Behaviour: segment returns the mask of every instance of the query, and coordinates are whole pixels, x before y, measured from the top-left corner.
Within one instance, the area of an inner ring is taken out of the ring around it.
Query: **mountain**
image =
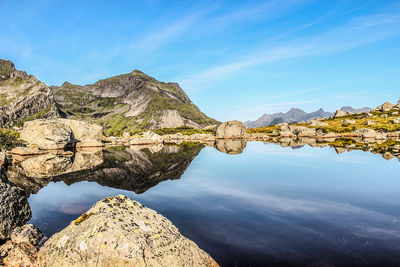
[[[22,71],[16,70],[14,64],[10,61],[0,59],[0,128],[9,128],[16,125],[20,126],[25,121],[40,118],[50,118],[63,117],[94,122],[104,126],[105,135],[119,135],[125,132],[133,133],[139,130],[166,128],[173,128],[183,126],[195,128],[202,128],[209,125],[219,124],[218,122],[202,113],[199,109],[189,98],[177,83],[167,82],[160,82],[138,70],[125,74],[97,81],[96,83],[82,86],[66,82],[61,86],[47,86],[32,75],[28,75]]]
[[[125,131],[129,131],[133,132],[137,130],[146,129],[171,128],[185,126],[196,128],[202,128],[208,125],[218,124],[218,122],[202,113],[197,106],[193,104],[189,98],[177,83],[166,83],[158,81],[138,70],[134,70],[133,72],[101,80],[93,84],[82,86],[73,84],[66,82],[60,87],[55,86],[51,87],[54,91],[55,98],[59,108],[68,118],[92,121],[100,124],[104,126],[106,134],[114,135],[118,135]]]
[[[250,128],[263,127],[280,123],[294,123],[303,122],[311,119],[320,118],[326,118],[331,116],[335,113],[328,112],[321,109],[310,113],[306,113],[306,112],[300,109],[293,108],[288,111],[289,112],[283,113],[265,114],[258,119],[254,121],[245,121],[245,127]],[[372,108],[367,107],[356,109],[350,106],[345,106],[339,109],[346,112],[357,113],[369,112]]]
[[[265,114],[258,119],[254,121],[249,121],[245,122],[245,126],[248,128],[264,127],[265,126],[272,125],[280,123],[293,123],[305,121],[316,118],[327,117],[333,115],[333,113],[327,112],[322,109],[309,113],[297,108],[291,108],[288,112],[284,113]]]
[[[0,128],[9,128],[15,125],[20,124],[25,120],[29,120],[41,117],[42,118],[53,118],[61,116],[55,104],[54,96],[48,86],[41,82],[32,75],[27,75],[26,72],[17,70],[11,61],[0,59]]]

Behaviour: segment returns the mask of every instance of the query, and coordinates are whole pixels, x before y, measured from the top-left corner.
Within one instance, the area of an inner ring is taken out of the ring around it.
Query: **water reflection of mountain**
[[[9,168],[9,180],[23,188],[29,193],[36,193],[43,187],[52,181],[62,181],[69,185],[81,181],[92,181],[105,186],[142,193],[161,182],[167,180],[172,180],[179,179],[204,146],[198,145],[164,146],[140,147],[114,147],[103,150],[83,151],[78,151],[71,157],[60,155],[48,154],[24,160]]]

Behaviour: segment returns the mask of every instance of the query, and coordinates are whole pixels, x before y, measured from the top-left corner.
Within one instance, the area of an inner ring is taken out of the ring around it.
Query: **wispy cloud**
[[[383,13],[360,17],[351,20],[346,24],[316,35],[303,38],[273,46],[259,48],[246,56],[233,61],[220,64],[205,70],[197,74],[191,75],[180,79],[180,83],[189,90],[198,90],[205,87],[212,81],[224,79],[243,69],[258,65],[271,63],[284,60],[307,56],[336,53],[348,50],[386,39],[400,34],[400,15],[397,13]]]

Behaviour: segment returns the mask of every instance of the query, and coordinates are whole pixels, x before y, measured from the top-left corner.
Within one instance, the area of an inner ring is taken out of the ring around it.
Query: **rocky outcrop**
[[[23,120],[27,120],[35,118],[55,118],[61,116],[55,102],[51,89],[31,75],[28,75],[22,71],[16,70],[14,64],[10,61],[0,59],[0,128],[10,128]]]
[[[74,136],[72,130],[69,126],[62,122],[58,120],[47,120],[41,119],[39,120],[35,120],[24,123],[24,127],[21,133],[21,139],[31,146],[36,146],[40,149],[63,149],[74,144]]]
[[[91,123],[66,119],[54,119],[50,120],[44,119],[30,121],[26,122],[25,121],[23,129],[21,132],[21,139],[28,144],[28,146],[41,150],[64,149],[68,147],[73,147],[76,143],[78,148],[87,147],[100,147],[105,145],[100,141],[102,138],[102,127]],[[26,151],[21,151],[20,153],[26,153]]]
[[[156,134],[153,132],[147,131],[149,132],[144,132],[142,136],[135,138],[131,139],[130,141],[130,145],[140,145],[157,144],[161,144],[163,143],[163,139],[157,134]]]
[[[343,117],[347,115],[347,112],[341,110],[338,110],[334,113],[334,117]]]
[[[5,240],[10,238],[11,234],[14,229],[27,223],[31,217],[31,211],[25,193],[20,189],[8,181],[3,167],[0,167],[0,209],[0,240]]]
[[[382,110],[380,111],[386,112],[392,110],[395,106],[395,105],[389,102],[385,102],[385,103],[378,107],[378,109]]]
[[[93,207],[63,230],[50,238],[39,251],[39,263],[43,266],[133,266],[219,266],[216,262],[193,242],[183,236],[173,224],[161,215],[122,195],[104,199],[96,203]]]
[[[229,121],[221,124],[217,127],[216,134],[216,138],[219,139],[238,139],[245,138],[247,135],[246,127],[239,121]]]

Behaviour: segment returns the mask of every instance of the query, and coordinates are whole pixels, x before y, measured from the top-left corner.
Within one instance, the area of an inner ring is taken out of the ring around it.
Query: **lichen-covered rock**
[[[43,237],[43,233],[35,226],[32,224],[25,224],[24,226],[18,227],[14,229],[11,235],[11,241],[15,243],[26,243],[31,244],[35,246],[41,241]]]
[[[20,189],[14,185],[8,182],[5,171],[2,166],[0,169],[0,232],[0,240],[5,240],[10,238],[12,232],[16,227],[21,226],[27,223],[31,217],[31,211],[25,193]]]
[[[392,110],[395,106],[395,105],[389,102],[386,102],[380,106],[379,109],[384,112]]]
[[[42,118],[53,118],[60,117],[61,115],[56,107],[54,97],[51,89],[31,75],[28,75],[22,71],[16,70],[14,64],[10,61],[0,59],[0,128],[9,128],[20,122],[24,119],[29,119],[33,117]]]
[[[98,202],[88,211],[63,230],[50,238],[39,251],[39,265],[44,266],[56,266],[60,267],[67,266],[188,266],[219,266],[216,262],[193,242],[181,235],[177,228],[163,216],[124,196],[120,195],[104,199]]]
[[[25,242],[20,243],[16,243],[10,240],[4,244],[0,246],[0,266],[21,267],[37,267],[38,265],[36,261],[37,259],[38,252],[37,248],[33,245]]]
[[[36,146],[40,149],[62,149],[69,145],[72,145],[74,142],[74,136],[72,131],[70,127],[64,123],[58,120],[52,120],[40,119],[38,120],[29,121],[24,123],[24,127],[21,133],[21,140],[25,141],[28,145],[32,146]]]
[[[216,138],[221,139],[226,139],[245,138],[247,134],[246,127],[239,121],[229,121],[221,124],[217,127],[216,134]]]
[[[6,163],[7,159],[6,153],[5,153],[1,151],[0,152],[0,167],[4,165]]]

